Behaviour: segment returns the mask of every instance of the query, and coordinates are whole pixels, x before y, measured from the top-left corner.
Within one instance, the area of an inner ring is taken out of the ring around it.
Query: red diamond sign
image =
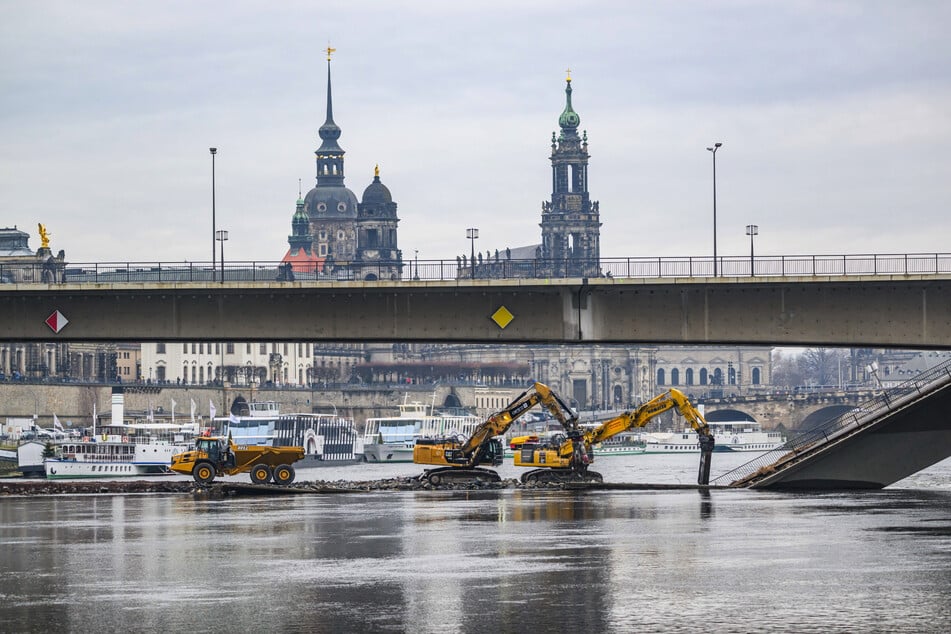
[[[54,333],[59,333],[69,322],[65,316],[60,311],[56,310],[45,320],[45,323],[52,329]]]

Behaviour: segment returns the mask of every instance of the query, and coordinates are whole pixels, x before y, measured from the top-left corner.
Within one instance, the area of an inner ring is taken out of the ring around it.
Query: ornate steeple
[[[590,277],[600,275],[599,259],[600,255],[599,234],[599,203],[590,199],[588,188],[588,141],[586,130],[581,138],[577,131],[580,124],[580,117],[573,109],[571,101],[572,93],[570,69],[565,88],[566,98],[565,106],[558,120],[561,132],[557,137],[553,131],[551,145],[552,183],[551,200],[542,203],[542,259],[548,262],[552,268],[551,274]]]
[[[341,134],[341,130],[333,120],[331,70],[331,54],[336,50],[328,46],[327,50],[327,92],[326,119],[324,123],[319,129],[318,133],[323,142],[315,153],[317,158],[317,186],[344,186],[344,152],[337,142]]]
[[[299,195],[296,204],[296,209],[292,219],[292,235],[288,236],[288,240],[292,255],[296,255],[300,251],[310,254],[311,250],[312,238],[310,227],[310,219],[305,209],[305,202],[300,191],[300,182],[299,184]]]

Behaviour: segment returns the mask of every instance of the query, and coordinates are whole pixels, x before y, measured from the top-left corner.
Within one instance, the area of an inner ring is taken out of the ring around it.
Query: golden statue
[[[49,235],[44,224],[38,222],[38,229],[41,241],[41,248],[49,249]]]
[[[379,166],[378,163],[375,167],[374,172],[374,176],[378,178],[380,174]]]
[[[327,56],[327,62],[331,61],[331,57],[334,52],[336,52],[336,49],[331,47],[328,42],[328,46],[326,50]]]

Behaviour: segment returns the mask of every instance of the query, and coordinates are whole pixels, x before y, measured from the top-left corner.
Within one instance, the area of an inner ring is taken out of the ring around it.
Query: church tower
[[[599,202],[590,200],[588,188],[588,147],[586,130],[580,138],[577,132],[581,117],[572,109],[570,71],[566,81],[566,105],[559,118],[560,135],[552,134],[551,152],[552,174],[552,199],[542,203],[542,242],[541,251],[542,265],[551,276],[600,277],[600,235]]]
[[[326,120],[317,132],[322,142],[316,152],[317,182],[315,187],[308,192],[304,200],[304,212],[311,222],[312,248],[313,255],[324,259],[325,272],[332,273],[338,268],[348,266],[356,257],[357,238],[356,234],[357,198],[344,184],[344,151],[337,142],[341,135],[341,129],[333,120],[331,73],[330,69],[331,55],[335,49],[327,48],[327,89]]]
[[[402,271],[402,253],[397,247],[397,227],[399,220],[396,213],[397,207],[388,188],[380,181],[379,166],[375,167],[373,180],[363,193],[362,201],[358,207],[357,229],[358,233],[357,262],[361,270],[358,277],[365,280],[393,280],[400,279]]]

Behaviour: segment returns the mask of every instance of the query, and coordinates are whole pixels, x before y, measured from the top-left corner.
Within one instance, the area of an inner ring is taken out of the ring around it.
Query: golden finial
[[[332,55],[336,50],[337,49],[331,47],[328,42],[328,46],[326,50],[327,56],[327,62],[331,61],[331,57]]]
[[[41,248],[49,248],[49,239],[50,237],[44,224],[38,222],[38,231],[40,235],[41,241]]]
[[[566,81],[570,82],[571,80],[571,71],[570,67],[566,69],[567,76]]]
[[[375,166],[374,172],[374,176],[378,178],[380,174],[379,166],[377,163]]]

